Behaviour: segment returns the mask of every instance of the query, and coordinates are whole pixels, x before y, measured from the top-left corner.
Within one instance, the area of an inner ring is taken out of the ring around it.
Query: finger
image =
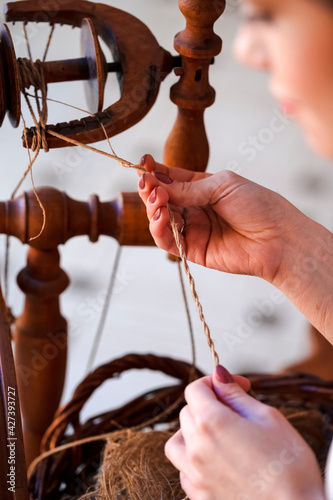
[[[191,481],[189,476],[187,475],[182,471],[180,471],[180,481],[182,489],[183,489],[187,496],[186,498],[192,499],[196,498],[193,496],[198,492],[196,492],[194,487]]]
[[[157,185],[151,192],[147,200],[147,212],[148,218],[150,221],[158,209],[166,206],[168,202],[169,197],[166,191],[161,187]],[[185,226],[185,221],[178,208],[176,207],[169,207],[172,211],[175,222],[177,226],[178,232],[182,233]]]
[[[178,470],[182,470],[186,469],[187,462],[186,455],[186,448],[185,444],[181,430],[179,430],[166,442],[164,450],[165,454],[168,459]]]
[[[153,156],[149,154],[145,154],[140,160],[139,165],[143,167],[144,167],[147,172],[151,172],[157,169],[161,169],[161,171],[163,171],[165,167],[161,164],[159,164],[154,160]]]
[[[212,383],[214,392],[220,401],[229,407],[243,417],[253,421],[257,421],[262,419],[264,405],[246,393],[240,385],[234,382],[233,378],[226,369],[219,365],[216,368],[212,376]]]
[[[170,203],[183,206],[183,207],[196,206],[202,207],[215,204],[228,195],[242,180],[238,175],[228,171],[223,171],[205,178],[192,182],[178,182],[168,176],[162,172],[154,171],[153,173],[160,185],[164,187],[169,194]]]
[[[155,177],[152,174],[148,173],[143,173],[138,183],[138,191],[141,198],[146,205],[147,201],[153,189],[159,185],[159,183]]]
[[[207,421],[212,421],[217,419],[227,425],[228,423],[237,424],[237,416],[256,422],[262,422],[265,417],[265,405],[247,394],[238,384],[234,382],[232,376],[229,374],[228,378],[223,377],[224,381],[220,381],[222,380],[216,369],[211,377],[204,377],[190,384],[185,391],[185,398],[189,406],[194,419],[199,423],[203,417]],[[231,377],[231,382],[227,379]]]
[[[195,381],[188,385],[185,390],[185,398],[195,422],[195,425],[199,425],[202,418],[206,421],[226,418],[231,418],[235,421],[235,413],[228,406],[221,404],[221,401],[215,393],[212,384],[212,376],[206,376]],[[233,384],[238,386],[237,384]]]
[[[165,207],[159,207],[151,218],[149,228],[152,235],[157,246],[174,255],[179,256],[179,251],[177,247],[173,233],[170,227],[170,218],[168,209]],[[182,234],[180,234],[179,237],[181,241],[183,249],[186,253],[186,243],[184,238]]]
[[[193,416],[192,417],[191,411],[188,405],[184,406],[186,407],[183,407],[179,414],[180,426],[185,444],[186,445],[188,445],[193,439],[196,435],[197,433]]]
[[[177,181],[187,182],[200,179],[207,177],[211,175],[205,172],[197,172],[182,168],[174,167],[167,167],[166,165],[156,162],[150,154],[145,154],[141,159],[139,164],[146,169],[147,172],[153,172],[156,170],[160,172],[164,173],[171,177]]]
[[[158,186],[157,186],[152,189],[152,190],[150,194],[147,199],[146,205],[147,209],[147,214],[149,221],[153,217],[158,208],[165,207],[167,204],[169,200],[169,196],[167,192],[162,187]]]
[[[248,392],[251,388],[251,382],[245,377],[238,375],[232,375],[234,381],[239,384],[242,389],[246,392]]]

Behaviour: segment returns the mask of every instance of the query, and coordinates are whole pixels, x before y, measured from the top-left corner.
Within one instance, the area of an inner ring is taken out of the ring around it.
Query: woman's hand
[[[166,207],[168,202],[175,215],[176,221],[184,229],[181,238],[189,260],[207,267],[227,272],[255,275],[272,282],[278,271],[288,249],[288,236],[293,234],[304,216],[296,208],[279,195],[231,172],[225,171],[212,175],[191,172],[175,168],[169,169],[161,164],[156,164],[151,156],[147,155],[142,162],[147,171],[141,178],[139,184],[139,193],[146,205],[152,235],[157,245],[171,253],[179,255],[169,223],[169,213]]]
[[[224,368],[218,366],[213,375],[196,381],[188,386],[185,393],[187,404],[180,413],[181,428],[166,444],[165,451],[168,458],[180,472],[181,484],[188,497],[193,500],[324,500],[324,489],[319,469],[314,454],[302,438],[278,411],[259,402],[249,396],[231,376]],[[246,384],[241,380],[241,384],[246,390]]]

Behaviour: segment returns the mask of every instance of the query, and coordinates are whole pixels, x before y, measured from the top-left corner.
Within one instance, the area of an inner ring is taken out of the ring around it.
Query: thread
[[[29,58],[32,60],[32,53],[30,44],[26,28],[26,23],[24,23],[23,26],[23,31],[27,49]]]
[[[49,49],[51,43],[55,28],[55,24],[54,23],[51,27],[51,29],[48,38],[44,53],[42,60],[44,63],[46,59]]]
[[[106,295],[104,302],[103,307],[98,326],[96,331],[94,340],[92,348],[90,352],[86,369],[86,374],[93,370],[92,369],[101,338],[104,328],[108,311],[109,310],[111,298],[115,284],[121,255],[122,247],[118,246],[115,259],[113,264]]]
[[[219,363],[219,357],[215,349],[214,341],[212,340],[210,330],[206,322],[204,314],[202,305],[200,301],[197,293],[194,279],[190,271],[187,260],[183,245],[180,239],[180,234],[172,211],[168,204],[167,206],[170,218],[170,222],[171,228],[173,232],[174,237],[182,262],[184,271],[188,278],[192,295],[198,310],[200,320],[202,324],[204,333],[207,339],[207,342],[214,361],[216,367]]]

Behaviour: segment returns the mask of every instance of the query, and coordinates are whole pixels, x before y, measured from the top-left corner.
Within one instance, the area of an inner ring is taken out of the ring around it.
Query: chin
[[[311,149],[321,156],[328,159],[333,159],[333,142],[332,138],[333,134],[333,130],[331,120],[325,120],[317,114],[311,113],[303,113],[295,117],[302,128],[306,136],[307,142]]]

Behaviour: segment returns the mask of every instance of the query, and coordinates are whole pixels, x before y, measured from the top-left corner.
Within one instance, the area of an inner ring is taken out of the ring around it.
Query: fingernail
[[[155,171],[153,173],[158,180],[165,184],[170,184],[174,182],[167,174],[161,172]]]
[[[147,154],[145,154],[145,156],[144,154],[140,160],[139,165],[143,167],[144,166],[146,162]]]
[[[140,179],[139,184],[140,189],[144,189],[145,185],[145,174],[143,173]]]
[[[148,199],[148,202],[151,204],[155,203],[156,199],[156,188],[154,188],[150,195]]]
[[[153,217],[153,220],[156,221],[160,218],[161,213],[161,209],[159,207],[158,209],[155,213]]]
[[[220,365],[217,365],[215,369],[216,378],[221,382],[226,384],[230,383],[234,383],[233,377],[232,376],[227,369]]]

